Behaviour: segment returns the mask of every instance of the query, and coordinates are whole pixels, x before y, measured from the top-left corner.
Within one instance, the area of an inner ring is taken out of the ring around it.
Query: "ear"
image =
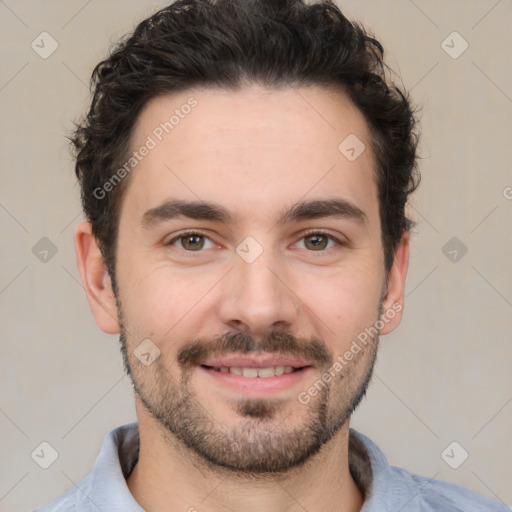
[[[92,231],[92,225],[88,222],[82,222],[75,228],[75,245],[77,260],[77,264],[86,293],[87,299],[98,326],[105,332],[109,334],[116,334],[120,332],[120,329],[117,317],[117,310],[116,299],[112,289],[111,280],[109,275],[102,255]]]
[[[398,327],[400,323],[404,306],[404,298],[405,284],[409,260],[409,241],[410,237],[408,232],[404,232],[395,252],[394,257],[393,264],[388,274],[387,293],[383,301],[381,318],[384,324],[380,332],[383,335],[388,334]]]

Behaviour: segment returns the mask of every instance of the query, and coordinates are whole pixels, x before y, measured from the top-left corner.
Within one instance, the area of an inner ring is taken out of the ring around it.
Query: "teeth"
[[[242,375],[245,377],[257,377],[258,375],[258,369],[256,368],[243,368],[242,371]]]
[[[275,368],[273,367],[269,367],[267,368],[262,368],[257,370],[257,372],[258,376],[263,378],[267,377],[271,377],[275,376]],[[244,374],[245,376],[245,372],[244,370]]]
[[[246,377],[256,377],[265,378],[269,377],[280,376],[284,374],[292,373],[294,371],[293,367],[289,366],[276,366],[278,367],[256,368],[226,367],[215,368],[214,369],[223,373],[229,373]]]

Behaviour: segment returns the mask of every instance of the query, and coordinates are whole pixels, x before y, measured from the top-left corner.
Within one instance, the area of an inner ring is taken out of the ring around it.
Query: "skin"
[[[75,238],[78,265],[97,324],[104,332],[123,335],[128,366],[136,388],[136,407],[141,443],[139,463],[126,482],[135,499],[148,511],[187,510],[193,507],[202,512],[224,510],[312,512],[330,509],[351,512],[360,510],[364,500],[350,473],[348,463],[349,413],[365,389],[377,351],[377,338],[330,381],[327,388],[304,405],[296,397],[319,380],[337,356],[349,349],[353,340],[395,304],[402,305],[409,254],[409,236],[405,232],[397,248],[391,271],[385,271],[373,156],[370,150],[370,134],[363,116],[344,94],[317,87],[270,90],[252,85],[237,92],[198,88],[150,100],[140,115],[132,133],[131,147],[139,148],[156,127],[193,95],[199,104],[133,169],[121,209],[116,267],[117,300],[89,222],[78,225]],[[191,355],[184,350],[195,340],[208,356],[243,351],[242,335],[251,341],[253,348],[279,354],[282,341],[275,332],[287,334],[288,355],[312,354],[313,366],[293,387],[271,395],[244,395],[219,384],[196,365],[179,364],[177,357]],[[239,216],[236,224],[176,217],[148,228],[140,226],[144,213],[170,199],[218,203]],[[365,213],[365,219],[325,217],[278,224],[279,212],[299,201],[333,199],[346,200]],[[352,163],[339,152],[338,145],[350,134],[355,134],[368,148]],[[153,364],[145,366],[134,355],[135,348],[148,337],[161,352]],[[235,249],[250,235],[264,251],[250,264]],[[208,238],[191,240],[204,246],[197,252],[177,237],[184,229],[197,230]],[[401,309],[382,327],[380,335],[391,333],[400,323]],[[326,434],[311,453],[306,453],[315,426]],[[342,243],[306,235],[308,230],[322,230]],[[194,434],[201,441],[203,453],[185,442]],[[185,418],[190,422],[190,430],[183,428]]]

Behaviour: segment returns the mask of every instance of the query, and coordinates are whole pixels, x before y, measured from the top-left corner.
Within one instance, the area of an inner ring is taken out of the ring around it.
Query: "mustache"
[[[184,370],[197,365],[208,358],[237,353],[243,354],[256,353],[269,353],[275,355],[285,355],[305,359],[320,366],[332,366],[334,357],[320,338],[298,338],[285,331],[275,331],[266,335],[258,341],[247,333],[239,332],[222,334],[214,337],[209,341],[202,339],[196,339],[187,343],[178,351],[177,362]]]

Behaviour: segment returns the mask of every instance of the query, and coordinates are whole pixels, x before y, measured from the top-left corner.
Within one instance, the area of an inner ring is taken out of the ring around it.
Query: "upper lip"
[[[248,355],[240,355],[226,356],[204,360],[200,364],[212,367],[233,367],[256,368],[264,368],[282,366],[290,366],[294,368],[301,368],[307,366],[312,366],[312,364],[305,360],[283,355],[274,355],[268,354],[260,356]]]

